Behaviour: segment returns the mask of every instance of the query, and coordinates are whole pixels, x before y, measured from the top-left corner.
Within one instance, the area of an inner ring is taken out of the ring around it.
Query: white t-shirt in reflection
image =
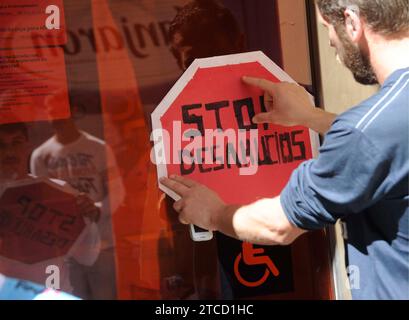
[[[111,149],[105,142],[85,132],[81,131],[80,137],[75,141],[69,144],[62,144],[53,136],[34,151],[31,158],[31,171],[35,176],[53,178],[65,181],[75,189],[88,195],[101,209],[102,214],[98,226],[102,242],[101,248],[111,248],[114,244],[112,230],[112,220],[111,213],[115,211],[122,202],[124,198],[124,189],[115,158]],[[108,185],[113,190],[109,196]]]

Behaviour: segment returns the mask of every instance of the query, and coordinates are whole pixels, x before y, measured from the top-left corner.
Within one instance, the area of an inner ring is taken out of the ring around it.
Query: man
[[[214,192],[193,181],[176,176],[169,179],[163,179],[162,183],[181,195],[182,199],[173,205],[180,214],[179,219],[184,223],[193,223],[205,228],[222,232],[233,237],[259,244],[284,245],[292,243],[297,237],[309,230],[320,229],[343,218],[347,226],[349,263],[358,267],[360,271],[360,288],[352,291],[353,299],[409,299],[409,211],[408,207],[409,191],[409,61],[406,56],[409,51],[409,0],[348,0],[317,0],[320,21],[328,28],[332,46],[336,48],[339,58],[352,72],[357,81],[364,84],[378,83],[382,85],[378,93],[350,110],[338,116],[317,109],[311,104],[305,91],[299,86],[286,83],[274,84],[262,79],[244,78],[243,82],[264,89],[268,112],[258,115],[252,120],[256,123],[271,122],[287,126],[303,125],[325,135],[325,142],[321,148],[319,158],[304,163],[295,171],[279,197],[272,199],[264,199],[243,207],[224,204]]]
[[[31,150],[28,132],[26,125],[22,123],[0,124],[0,195],[6,190],[8,185],[16,182],[29,181],[36,178],[28,173],[29,156]],[[7,276],[27,280],[44,285],[49,275],[46,271],[47,267],[54,264],[60,268],[60,289],[69,293],[72,289],[68,280],[70,271],[63,256],[32,264],[27,264],[9,259],[0,255],[0,272]],[[85,217],[86,227],[76,244],[74,249],[69,252],[69,256],[74,256],[83,263],[87,263],[91,264],[95,262],[99,249],[93,243],[88,241],[87,235],[98,229],[95,223],[99,218],[99,212],[94,206],[93,202],[86,195],[80,194],[77,197],[77,204],[79,212]],[[8,245],[6,236],[0,233],[0,252]],[[63,181],[53,180],[53,182],[65,188],[69,188]],[[3,213],[2,210],[8,210],[2,206],[0,213]],[[43,199],[48,202],[51,199]]]
[[[101,211],[101,216],[98,222],[98,233],[93,236],[101,238],[101,250],[97,261],[92,266],[84,265],[75,259],[71,259],[71,282],[74,288],[74,294],[84,299],[116,299],[116,276],[114,244],[111,210],[115,211],[121,203],[124,197],[124,189],[113,153],[105,142],[83,131],[79,130],[72,118],[61,120],[53,120],[51,124],[56,134],[34,150],[31,160],[31,170],[36,176],[53,178],[65,181],[73,188],[87,195]],[[111,183],[115,183],[115,196],[110,197],[108,191],[108,178],[111,178]],[[59,101],[48,101],[47,107],[51,110]],[[71,112],[75,115],[78,111],[74,105]]]

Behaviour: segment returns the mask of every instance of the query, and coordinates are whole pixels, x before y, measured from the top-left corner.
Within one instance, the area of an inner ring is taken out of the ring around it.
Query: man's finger
[[[271,114],[269,113],[260,113],[253,117],[252,121],[256,124],[271,123]]]
[[[164,177],[160,179],[160,182],[165,186],[178,194],[179,196],[184,197],[189,189],[187,186],[177,181]]]
[[[198,183],[188,178],[186,178],[176,175],[171,175],[170,178],[171,179],[176,181],[190,188],[198,185]]]
[[[183,200],[178,200],[180,201],[176,201],[173,206],[173,207],[175,210],[176,211],[179,213],[182,211],[184,205]]]
[[[183,215],[179,215],[179,222],[185,225],[189,224],[189,222],[185,220],[182,216]]]
[[[275,84],[273,82],[263,79],[259,78],[251,77],[244,76],[242,79],[243,82],[249,85],[254,86],[263,90],[264,91],[270,92],[275,89],[274,88]]]

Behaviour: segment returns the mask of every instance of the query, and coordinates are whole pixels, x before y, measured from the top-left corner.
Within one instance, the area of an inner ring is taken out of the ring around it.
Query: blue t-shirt
[[[409,190],[409,68],[395,71],[386,81],[377,94],[337,117],[326,136],[318,158],[304,163],[293,173],[289,182],[281,195],[281,202],[284,210],[290,221],[300,228],[310,230],[322,228],[341,219],[347,224],[347,250],[349,265],[355,267],[354,276],[359,275],[359,283],[351,287],[353,299],[409,299],[409,212],[408,208]]]

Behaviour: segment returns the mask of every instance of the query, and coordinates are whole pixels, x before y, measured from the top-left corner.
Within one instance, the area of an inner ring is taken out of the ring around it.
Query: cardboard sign
[[[0,48],[3,49],[29,48],[41,46],[57,46],[66,44],[67,39],[66,35],[64,13],[63,0],[16,0],[2,0],[0,3]]]
[[[250,53],[196,60],[178,81],[152,114],[153,133],[158,174],[159,178],[173,174],[181,175],[202,183],[214,190],[228,203],[248,204],[260,198],[278,196],[286,184],[292,171],[302,162],[313,157],[318,147],[318,135],[303,127],[284,127],[276,125],[254,125],[251,120],[253,116],[265,110],[262,90],[245,85],[240,79],[244,76],[253,76],[276,82],[284,81],[295,82],[261,52]],[[236,134],[236,141],[225,140],[218,144],[216,140],[229,130]],[[250,148],[253,152],[252,167],[243,163],[243,153],[248,156]],[[205,142],[205,132],[209,128],[217,137],[209,143]],[[189,156],[181,156],[181,151],[187,149],[194,152],[194,160],[188,163]],[[160,184],[162,190],[176,200],[179,197]],[[200,162],[211,155],[212,148],[215,160],[210,163]],[[250,130],[257,130],[257,145],[250,136]],[[196,143],[199,147],[201,139],[204,150],[200,151],[195,148],[186,148]],[[246,139],[239,139],[238,130],[246,131]],[[217,160],[226,154],[224,164]],[[158,155],[162,155],[165,150],[166,159]],[[216,129],[220,130],[220,134],[214,133]]]
[[[0,255],[7,258],[28,264],[32,264],[63,256],[67,254],[85,228],[84,220],[77,210],[76,197],[56,184],[44,179],[30,179],[8,186],[0,196],[0,232],[1,238]]]
[[[173,174],[181,175],[201,183],[217,192],[226,203],[239,204],[248,204],[262,198],[278,196],[288,181],[291,174],[302,162],[313,157],[318,149],[318,135],[304,127],[283,127],[271,124],[257,125],[252,122],[254,115],[266,110],[264,103],[264,93],[259,89],[245,85],[241,79],[244,75],[267,79],[273,82],[295,82],[261,52],[248,53],[196,60],[175,85],[152,114],[153,138],[155,145],[155,157],[159,178]],[[292,274],[291,248],[265,247],[254,248],[222,235],[217,235],[219,256],[228,284],[236,298],[289,292],[293,291]],[[175,200],[181,198],[176,194],[159,183],[160,188]],[[254,257],[251,265],[245,265],[244,256]]]
[[[70,111],[64,55],[60,47],[51,48],[10,50],[0,50],[0,124],[18,122],[26,122],[50,120],[62,119],[70,117]]]

